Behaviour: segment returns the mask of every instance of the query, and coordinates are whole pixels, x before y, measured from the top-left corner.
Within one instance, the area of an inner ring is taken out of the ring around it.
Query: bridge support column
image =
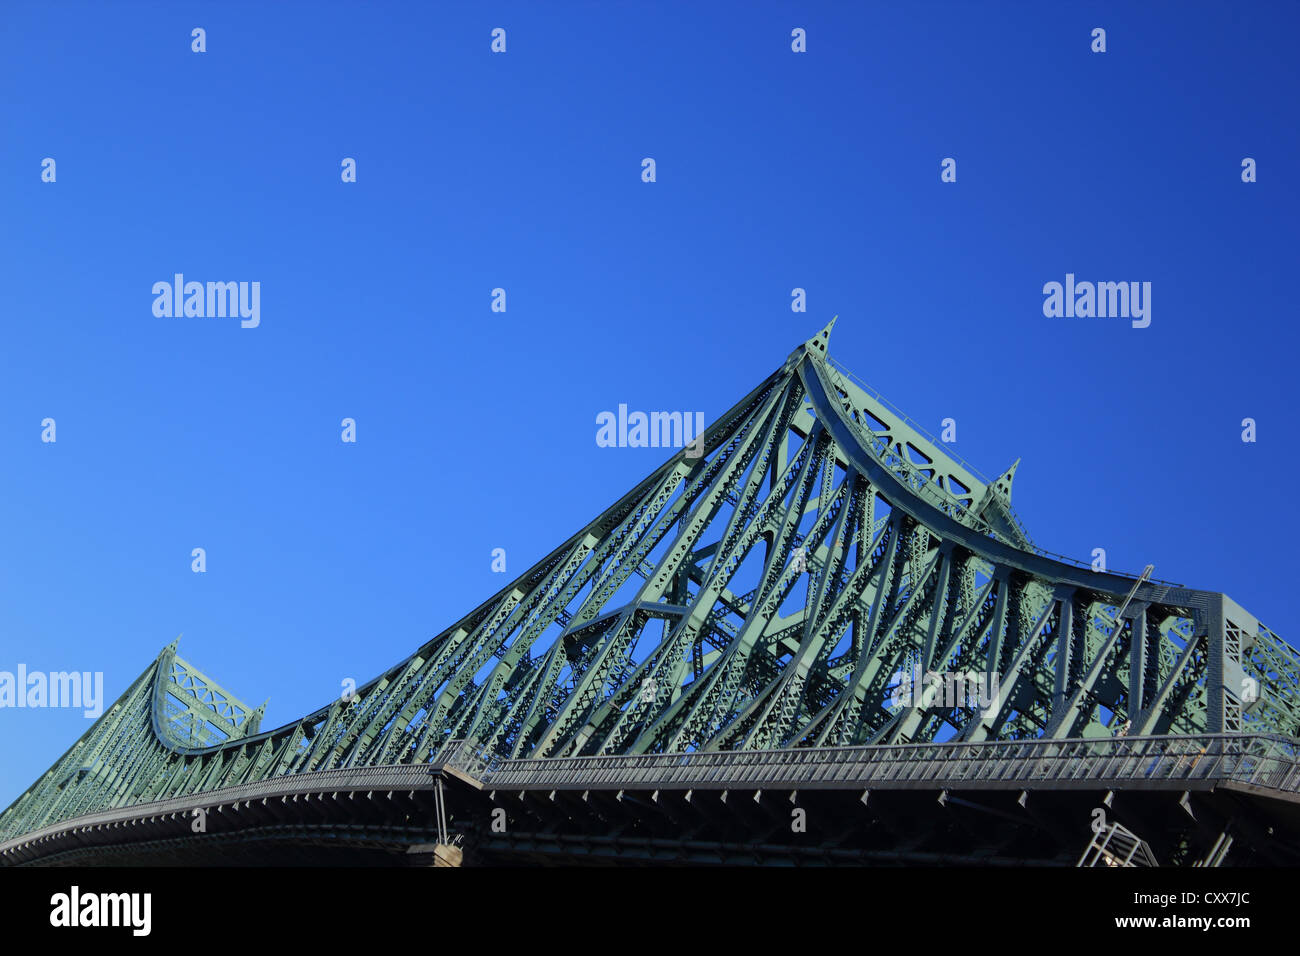
[[[1207,620],[1209,658],[1207,670],[1207,733],[1239,733],[1243,728],[1243,702],[1247,705],[1255,700],[1258,689],[1249,681],[1242,663],[1243,656],[1254,644],[1259,627],[1258,621],[1226,595],[1216,594],[1208,607]]]

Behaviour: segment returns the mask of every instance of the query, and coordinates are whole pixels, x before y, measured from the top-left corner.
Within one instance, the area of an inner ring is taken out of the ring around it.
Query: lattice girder
[[[505,588],[355,693],[281,728],[259,732],[260,716],[167,649],[52,769],[0,817],[0,840],[79,813],[291,774],[338,768],[427,761],[450,739],[473,738],[501,757],[535,757],[941,741],[1253,730],[1295,736],[1300,732],[1300,654],[1223,596],[1072,564],[1035,549],[1009,501],[1015,465],[995,481],[985,480],[828,359],[829,326],[707,429],[700,446],[682,449],[622,498]],[[912,672],[975,675],[992,692],[990,704],[952,695],[934,683],[900,696],[901,681]]]

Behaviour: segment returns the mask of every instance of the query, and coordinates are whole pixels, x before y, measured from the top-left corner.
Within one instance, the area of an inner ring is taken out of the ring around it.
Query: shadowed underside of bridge
[[[1036,548],[1010,504],[1014,466],[994,481],[979,476],[827,357],[828,326],[686,448],[517,580],[355,693],[277,730],[168,647],[87,733],[0,817],[0,860],[11,862],[385,860],[431,841],[434,780],[442,774],[447,811],[479,859],[562,859],[1062,862],[1078,854],[1098,800],[1172,862],[1192,862],[1233,834],[1230,860],[1288,861],[1294,850],[1295,739],[1300,730],[1300,655],[1225,595],[1084,567]],[[680,445],[679,422],[660,416],[627,424],[647,444]]]

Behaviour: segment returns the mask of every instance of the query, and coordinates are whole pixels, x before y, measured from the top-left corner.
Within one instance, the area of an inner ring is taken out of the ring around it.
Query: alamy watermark
[[[82,892],[78,885],[72,885],[68,893],[55,893],[50,899],[51,911],[49,919],[50,925],[57,928],[100,927],[130,928],[134,936],[148,936],[151,931],[151,892],[112,892]]]
[[[103,672],[28,672],[26,665],[19,663],[16,672],[0,671],[0,707],[29,708],[82,708],[85,718],[98,718],[103,712]]]
[[[639,411],[628,412],[627,404],[619,404],[617,414],[605,410],[596,415],[596,444],[600,447],[686,447],[688,457],[699,457],[703,454],[702,442],[705,426],[703,412],[658,411],[647,413]]]
[[[1000,707],[999,679],[996,674],[990,675],[980,672],[922,672],[918,665],[902,668],[895,674],[896,684],[890,696],[891,709],[898,710],[907,707],[929,708],[940,707],[954,708],[961,706],[978,708],[984,717],[994,717]]]
[[[212,282],[185,281],[183,274],[174,274],[174,282],[160,281],[153,284],[152,293],[156,298],[153,304],[153,314],[157,317],[184,317],[211,318],[240,317],[242,328],[256,328],[260,323],[260,281]]]
[[[1050,281],[1043,286],[1043,314],[1047,317],[1066,317],[1131,318],[1133,328],[1147,328],[1151,322],[1151,282],[1076,282],[1074,273],[1066,273],[1065,283]]]

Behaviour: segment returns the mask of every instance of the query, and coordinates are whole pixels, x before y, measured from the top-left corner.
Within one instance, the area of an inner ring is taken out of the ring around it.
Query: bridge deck
[[[780,787],[912,789],[925,788],[984,789],[1135,787],[1173,789],[1205,789],[1221,783],[1234,782],[1294,796],[1300,788],[1300,769],[1293,743],[1277,736],[1224,734],[1189,737],[1173,736],[845,747],[485,761],[463,751],[447,758],[448,765],[462,767],[484,786],[496,789],[616,789],[620,788],[713,789]]]
[[[1205,791],[1225,787],[1300,803],[1300,764],[1292,741],[1271,735],[1175,736],[904,745],[507,760],[490,760],[471,742],[455,741],[445,746],[429,764],[348,768],[289,775],[192,796],[124,806],[62,821],[0,844],[0,862],[28,862],[79,842],[77,835],[187,817],[198,807],[231,814],[267,800],[295,802],[317,796],[407,794],[432,790],[441,772],[479,791],[754,790],[1059,790],[1084,789]]]

